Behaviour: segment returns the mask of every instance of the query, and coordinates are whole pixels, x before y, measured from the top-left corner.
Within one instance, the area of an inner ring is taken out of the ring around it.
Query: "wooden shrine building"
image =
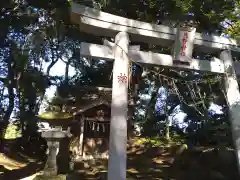
[[[72,97],[65,100],[64,105],[64,110],[74,115],[73,120],[71,126],[71,132],[73,135],[73,140],[71,145],[72,149],[77,156],[81,158],[87,159],[96,158],[108,158],[108,145],[110,130],[111,106],[111,100],[112,90],[111,88],[97,87],[82,87],[71,93],[72,89],[68,91],[72,94]],[[131,118],[132,111],[131,104],[133,103],[129,103],[129,118]]]

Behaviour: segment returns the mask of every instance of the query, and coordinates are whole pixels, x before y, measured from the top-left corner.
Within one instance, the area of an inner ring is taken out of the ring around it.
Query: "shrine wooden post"
[[[239,46],[235,40],[216,36],[203,35],[192,30],[193,37],[190,34],[190,48],[184,52],[180,52],[180,56],[176,54],[170,55],[141,51],[128,48],[129,42],[127,33],[131,34],[131,40],[138,42],[142,42],[170,47],[169,46],[173,45],[178,35],[186,38],[186,33],[180,33],[177,29],[161,25],[156,25],[125,18],[102,12],[98,10],[79,5],[80,4],[73,4],[72,9],[72,21],[80,25],[80,30],[86,32],[99,36],[115,37],[115,45],[107,46],[105,42],[104,45],[93,44],[85,43],[81,43],[81,55],[95,58],[113,61],[114,59],[112,97],[112,107],[110,141],[110,152],[108,172],[108,180],[126,180],[126,153],[127,127],[126,123],[127,119],[127,83],[119,83],[118,78],[121,72],[123,76],[128,77],[128,61],[131,60],[143,64],[150,64],[170,67],[173,68],[187,69],[199,71],[207,71],[217,73],[225,74],[225,85],[226,97],[229,105],[230,119],[232,124],[233,138],[235,143],[238,165],[240,168],[240,94],[236,76],[240,74],[240,63],[232,61],[231,52],[240,54],[240,50]],[[214,57],[211,61],[194,59],[191,58],[192,50],[193,46],[199,51],[206,53],[215,52],[221,52],[220,59]],[[175,64],[175,60],[182,61],[188,61],[188,65]],[[186,53],[190,57],[184,57]],[[186,45],[185,40],[182,43]],[[185,46],[181,49],[186,49]]]

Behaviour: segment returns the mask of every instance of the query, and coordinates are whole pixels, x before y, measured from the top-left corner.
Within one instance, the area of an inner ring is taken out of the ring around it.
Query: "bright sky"
[[[63,76],[65,73],[65,67],[66,67],[64,62],[59,60],[51,69],[50,74],[52,76]],[[46,90],[46,96],[48,100],[49,100],[54,97],[54,95],[56,91],[56,86],[52,86]],[[75,73],[75,72],[74,68],[70,66],[69,69],[69,75],[70,77],[74,75]],[[43,113],[44,111],[44,106],[46,105],[46,101],[44,101],[40,107],[39,114]],[[50,63],[46,63],[45,65],[44,63],[44,72],[46,72],[47,67],[49,64]]]

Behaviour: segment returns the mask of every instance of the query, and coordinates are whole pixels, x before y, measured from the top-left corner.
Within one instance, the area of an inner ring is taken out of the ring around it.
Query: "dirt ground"
[[[200,147],[188,148],[187,145],[163,144],[153,148],[152,145],[135,143],[138,140],[132,140],[128,147],[127,176],[128,180],[204,180],[236,180],[240,179],[238,175],[236,160],[232,149],[225,148],[219,149],[208,147]],[[0,180],[17,180],[33,176],[33,175],[42,170],[44,166],[44,162],[39,160],[34,161],[25,157],[21,156],[22,160],[16,156],[9,157],[8,155],[2,153],[0,157]],[[68,174],[68,179],[73,180],[95,179],[106,180],[107,160],[90,160],[88,161],[84,161],[76,162],[72,173]]]
[[[199,180],[236,180],[240,179],[238,174],[235,156],[233,150],[228,148],[218,149],[211,147],[195,147],[190,149],[185,145],[177,145],[169,144],[168,146],[164,145],[157,147],[149,147],[145,144],[140,145],[134,143],[129,146],[128,151],[127,174],[128,180]],[[107,160],[93,160],[91,161],[79,162],[75,164],[75,171],[72,175],[73,179],[75,177],[86,179],[106,179],[107,164]]]

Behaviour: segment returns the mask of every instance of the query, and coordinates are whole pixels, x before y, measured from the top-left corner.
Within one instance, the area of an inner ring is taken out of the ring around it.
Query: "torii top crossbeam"
[[[110,37],[114,37],[119,32],[124,31],[129,33],[132,41],[139,42],[144,42],[146,43],[164,46],[169,46],[174,44],[175,38],[177,32],[177,28],[171,28],[167,26],[150,24],[150,23],[143,22],[125,18],[107,13],[91,8],[74,3],[73,2],[71,15],[72,17],[72,21],[80,25],[80,30],[91,34],[96,35]],[[218,52],[224,49],[229,49],[236,53],[240,53],[240,48],[235,40],[222,37],[216,36],[203,35],[199,33],[195,33],[194,42],[194,46],[195,50],[205,52]],[[146,57],[147,63],[159,65],[169,66],[173,66],[172,56],[162,54],[150,53],[152,52],[135,51],[133,56],[137,62],[142,63],[142,61],[139,61],[138,57]],[[214,58],[211,62],[204,60],[192,60],[190,66],[186,66],[186,69],[209,71],[219,73],[224,73],[223,67],[223,63],[220,59]],[[101,59],[108,59],[107,57],[112,55],[111,48],[110,50],[105,46],[91,44],[81,43],[81,55],[88,56],[97,57]],[[238,76],[240,75],[240,62],[234,62],[234,67],[235,71]],[[130,57],[132,54],[130,51]],[[111,56],[110,59],[114,59]],[[164,61],[160,59],[164,59]]]
[[[73,3],[72,8],[72,19],[75,23],[80,24],[81,30],[92,34],[104,36],[113,37],[119,32],[124,31],[129,33],[132,40],[138,42],[145,42],[151,44],[166,46],[172,45],[174,43],[177,29],[162,25],[157,25],[139,21],[126,18],[118,16],[103,12],[98,10]],[[195,33],[194,48],[199,51],[208,52],[215,52],[224,49],[230,49],[236,53],[240,53],[240,47],[235,40],[213,35],[204,35],[199,33]]]

